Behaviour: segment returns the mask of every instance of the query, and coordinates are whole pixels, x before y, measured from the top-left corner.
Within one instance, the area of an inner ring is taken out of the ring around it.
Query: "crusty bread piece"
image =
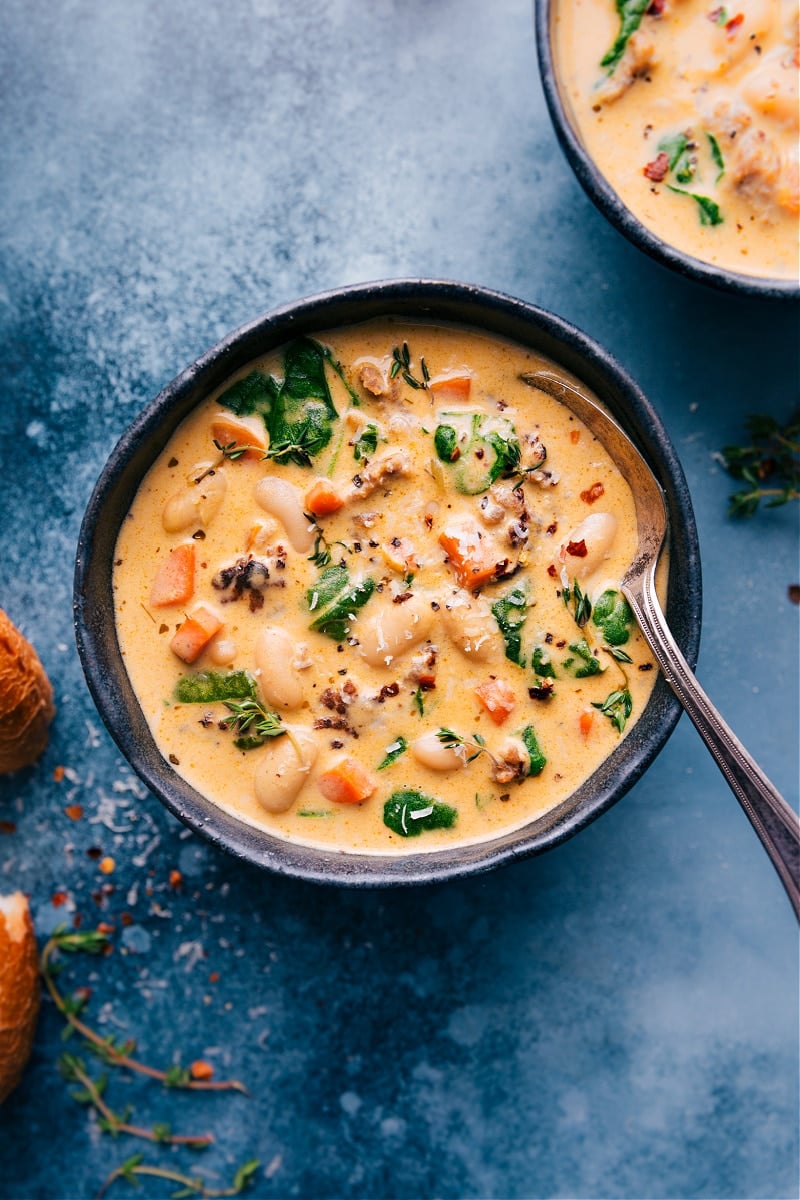
[[[0,1105],[18,1084],[31,1053],[40,1001],[37,944],[27,899],[21,891],[0,898]]]
[[[51,685],[35,650],[4,613],[0,609],[0,773],[8,773],[29,765],[39,757],[47,745],[50,723],[55,713]]]

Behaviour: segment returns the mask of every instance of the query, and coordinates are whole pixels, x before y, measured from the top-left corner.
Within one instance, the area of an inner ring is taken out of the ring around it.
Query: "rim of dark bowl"
[[[557,137],[568,161],[584,190],[604,216],[631,242],[651,257],[686,277],[729,292],[775,299],[797,299],[800,295],[800,281],[748,275],[721,268],[683,252],[660,238],[643,224],[624,203],[590,156],[569,116],[569,107],[562,96],[556,68],[552,37],[552,16],[555,0],[534,0],[535,27],[539,66],[546,101]]]
[[[695,666],[699,644],[702,589],[696,525],[684,473],[662,422],[641,391],[609,353],[568,322],[539,308],[490,289],[443,280],[403,279],[359,284],[315,295],[270,311],[226,336],[168,384],[143,410],[122,435],[104,467],[87,506],[78,541],[74,581],[74,625],[81,664],[99,714],[125,758],[154,795],[189,828],[239,858],[286,875],[317,882],[369,886],[430,883],[477,873],[555,847],[596,819],[632,787],[666,743],[683,710],[661,677],[639,721],[598,770],[564,803],[524,827],[480,843],[391,856],[325,850],[289,842],[237,819],[212,803],[179,777],[158,750],[128,678],[116,638],[112,584],[114,552],[118,531],[141,480],[181,420],[237,370],[295,337],[384,317],[452,324],[503,337],[546,355],[578,377],[599,396],[639,445],[664,489],[669,514],[671,561],[681,568],[670,571],[666,609],[670,627],[690,665]]]

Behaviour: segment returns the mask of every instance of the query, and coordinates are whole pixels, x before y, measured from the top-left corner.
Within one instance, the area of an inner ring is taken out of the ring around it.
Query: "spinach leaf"
[[[279,389],[274,379],[256,370],[236,382],[219,397],[217,402],[238,416],[260,415],[267,426],[272,406]]]
[[[644,14],[652,0],[616,0],[616,7],[620,20],[620,29],[616,39],[601,61],[600,65],[608,69],[608,75],[612,74],[622,57],[630,38],[638,29]]]
[[[519,735],[524,744],[529,755],[530,762],[528,772],[528,776],[536,776],[540,774],[547,762],[547,758],[542,751],[533,727],[529,725],[524,728]]]
[[[578,667],[574,672],[575,678],[583,678],[593,676],[602,673],[603,669],[598,659],[592,655],[586,639],[581,639],[580,641],[569,645],[569,649],[582,660],[583,665]],[[575,660],[565,660],[570,662]]]
[[[355,459],[359,462],[376,452],[378,440],[378,428],[375,424],[369,423],[362,431],[353,446],[353,451]]]
[[[206,704],[231,700],[238,700],[256,698],[256,683],[252,676],[242,669],[226,673],[213,671],[207,671],[183,676],[178,680],[175,690],[176,700],[181,703],[201,703]]]
[[[384,823],[389,829],[403,837],[419,836],[423,831],[453,827],[457,818],[457,810],[420,792],[412,790],[402,790],[393,793],[384,806]]]
[[[398,759],[407,750],[408,746],[406,739],[402,736],[398,736],[387,748],[385,757],[377,767],[378,770],[384,770]]]
[[[593,623],[601,630],[608,645],[614,647],[625,644],[630,638],[630,626],[633,620],[633,614],[624,595],[614,589],[606,589],[595,603],[593,611]]]
[[[522,587],[516,586],[490,606],[505,643],[506,658],[520,666],[525,666],[525,660],[521,653],[521,640],[523,628],[528,614],[528,595]]]
[[[473,412],[444,412],[439,414],[439,423],[434,434],[434,444],[437,455],[450,469],[454,485],[461,494],[476,495],[486,491],[498,478],[511,476],[518,471],[521,453],[513,424],[506,419]]]
[[[675,173],[676,180],[681,183],[687,183],[691,181],[696,171],[696,166],[689,149],[689,137],[684,133],[679,133],[661,140],[658,144],[658,150],[667,154],[669,162],[669,170]]]
[[[536,675],[542,678],[548,678],[555,679],[556,675],[554,667],[548,651],[543,646],[539,645],[534,648],[531,665]]]
[[[284,357],[284,379],[272,403],[267,425],[270,438],[269,456],[278,462],[307,466],[328,444],[331,438],[333,423],[338,416],[332,400],[325,371],[327,355],[323,347],[311,339],[300,339],[288,345]]]
[[[677,194],[689,196],[697,203],[701,225],[715,226],[722,223],[724,219],[717,203],[708,197],[687,191],[667,184],[668,189]]]
[[[723,156],[717,140],[713,134],[706,132],[706,137],[709,143],[712,158],[717,168],[717,174],[714,182],[719,182],[725,173],[725,168]]]
[[[376,585],[375,580],[369,577],[354,585],[350,585],[349,574],[345,568],[337,566],[329,568],[323,572],[317,585],[307,590],[308,611],[320,613],[312,622],[310,627],[340,642],[347,638],[349,631],[349,622],[359,608],[363,607],[374,592]]]
[[[435,429],[434,440],[434,445],[438,458],[445,463],[451,463],[461,456],[457,445],[458,437],[456,429],[449,425],[440,425]]]

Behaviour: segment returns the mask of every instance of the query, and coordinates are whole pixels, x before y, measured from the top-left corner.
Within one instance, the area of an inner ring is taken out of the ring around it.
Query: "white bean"
[[[410,749],[412,754],[420,764],[432,770],[439,771],[448,771],[461,770],[466,764],[466,749],[462,746],[451,747],[443,744],[436,732],[432,731],[421,736],[411,743]]]
[[[272,739],[267,748],[263,760],[259,765],[254,775],[254,789],[256,798],[263,808],[272,813],[284,812],[290,808],[307,781],[318,754],[318,742],[310,730],[295,727],[291,729],[291,737],[287,734]]]
[[[256,487],[256,500],[263,509],[278,519],[284,527],[286,534],[294,549],[298,552],[306,553],[313,546],[315,526],[313,522],[309,520],[304,511],[304,498],[299,489],[286,480],[273,476],[266,476]]]
[[[354,631],[359,641],[359,652],[373,667],[388,667],[398,658],[426,638],[434,623],[435,615],[431,605],[433,597],[423,592],[417,592],[402,604],[394,604],[391,599],[383,599],[370,610],[370,615],[358,621]]]
[[[221,507],[227,490],[227,479],[223,468],[207,462],[196,464],[187,479],[187,484],[167,501],[162,514],[162,524],[166,532],[179,532],[193,525],[208,526]]]
[[[295,648],[294,641],[286,631],[275,626],[264,626],[257,636],[254,651],[255,663],[260,673],[259,680],[260,690],[266,701],[277,709],[289,710],[299,708],[304,699],[302,685],[298,671],[294,668]]]
[[[449,638],[458,649],[469,659],[480,662],[503,656],[501,638],[488,601],[482,597],[476,597],[461,589],[445,600],[441,613],[442,623]]]
[[[237,653],[237,648],[236,644],[232,639],[226,638],[219,638],[212,641],[208,649],[209,658],[217,665],[229,665],[235,660]]]
[[[609,555],[617,531],[617,518],[609,512],[597,512],[589,515],[571,531],[565,544],[585,542],[586,552],[584,557],[566,555],[565,562],[570,581],[573,577],[582,582],[595,572]]]

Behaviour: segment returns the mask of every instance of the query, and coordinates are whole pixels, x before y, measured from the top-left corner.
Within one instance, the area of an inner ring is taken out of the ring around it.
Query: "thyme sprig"
[[[292,435],[274,439],[264,457],[284,464],[293,462],[301,466],[310,466],[314,456],[324,449],[328,442],[326,427],[311,418],[307,418],[291,427]]]
[[[778,507],[800,498],[800,412],[796,412],[785,424],[770,416],[750,415],[745,424],[750,440],[748,444],[724,446],[719,457],[727,472],[745,485],[729,497],[729,515],[740,518],[752,516],[762,503],[768,508]]]
[[[77,1056],[65,1053],[58,1060],[59,1071],[67,1082],[80,1084],[82,1088],[72,1091],[71,1095],[77,1102],[93,1106],[99,1115],[99,1125],[102,1131],[116,1137],[120,1133],[161,1144],[182,1145],[197,1149],[204,1148],[213,1143],[213,1134],[189,1135],[173,1134],[170,1127],[163,1123],[157,1123],[149,1128],[129,1123],[132,1110],[129,1105],[122,1113],[114,1112],[103,1097],[109,1077],[104,1073],[95,1079],[91,1077],[83,1060]]]
[[[588,622],[592,613],[592,605],[588,595],[583,592],[577,579],[574,578],[572,588],[565,586],[562,592],[562,596],[565,606],[569,608],[571,603],[574,619],[579,628],[583,628]]]
[[[97,1200],[101,1199],[116,1180],[123,1179],[133,1186],[138,1186],[138,1177],[151,1177],[165,1180],[180,1185],[180,1190],[172,1193],[174,1200],[194,1195],[204,1200],[216,1200],[223,1197],[233,1197],[242,1193],[253,1181],[256,1172],[260,1166],[260,1161],[255,1159],[245,1163],[239,1167],[230,1186],[222,1189],[208,1187],[200,1176],[190,1176],[172,1169],[160,1167],[144,1162],[142,1153],[138,1153],[125,1160],[107,1177],[97,1194]]]
[[[427,390],[430,378],[430,374],[424,358],[420,358],[420,368],[421,379],[415,378],[411,368],[411,358],[408,344],[404,341],[401,347],[394,347],[392,354],[392,364],[390,370],[390,378],[394,378],[400,375],[407,384],[415,390]]]
[[[87,1000],[80,994],[78,999],[64,996],[56,986],[55,979],[60,965],[51,961],[57,952],[70,953],[81,952],[95,955],[107,953],[111,944],[108,935],[99,931],[71,931],[60,925],[45,943],[40,959],[40,972],[46,990],[68,1025],[67,1037],[73,1031],[82,1037],[94,1053],[109,1065],[123,1067],[157,1080],[165,1086],[193,1090],[236,1090],[247,1094],[247,1090],[242,1083],[236,1080],[221,1081],[193,1079],[188,1069],[174,1066],[165,1071],[150,1066],[132,1057],[136,1042],[131,1039],[118,1044],[113,1036],[103,1037],[82,1020],[80,1015]]]
[[[474,733],[471,738],[467,738],[446,727],[442,727],[435,734],[445,749],[456,749],[463,746],[470,752],[464,760],[467,765],[483,754],[487,755],[494,765],[498,765],[497,760],[488,749],[484,740],[481,735]]]
[[[217,460],[209,466],[198,476],[193,479],[194,484],[198,484],[210,475],[212,475],[225,460],[236,461],[242,457],[250,450],[256,448],[246,444],[242,444],[232,441],[223,445],[217,439],[213,439],[213,443],[219,454]]]
[[[239,736],[236,743],[241,748],[248,749],[268,739],[288,733],[282,723],[280,715],[269,710],[257,699],[249,698],[241,701],[224,701],[225,705],[230,711],[231,715],[223,719],[222,724],[226,729],[235,730]],[[247,741],[247,745],[239,745]],[[247,738],[242,737],[247,734]]]

